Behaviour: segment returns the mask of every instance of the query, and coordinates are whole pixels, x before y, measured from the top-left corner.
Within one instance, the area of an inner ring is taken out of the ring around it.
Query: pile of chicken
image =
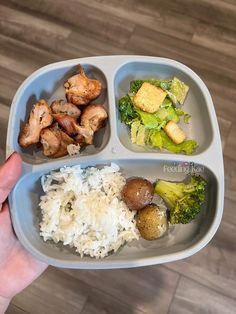
[[[40,100],[33,106],[27,123],[25,123],[21,129],[18,140],[20,145],[24,148],[40,142],[42,145],[44,155],[50,157],[56,158],[64,156],[68,154],[73,155],[78,153],[83,145],[93,144],[94,133],[103,126],[108,116],[104,107],[100,104],[88,104],[101,94],[102,86],[100,81],[87,78],[81,65],[79,65],[79,72],[67,80],[64,85],[67,102],[62,100],[54,100],[50,107],[45,99]]]

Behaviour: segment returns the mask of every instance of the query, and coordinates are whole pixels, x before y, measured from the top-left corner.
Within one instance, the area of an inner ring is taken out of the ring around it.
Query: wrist
[[[0,314],[4,314],[7,309],[9,304],[11,300],[11,299],[0,296]]]

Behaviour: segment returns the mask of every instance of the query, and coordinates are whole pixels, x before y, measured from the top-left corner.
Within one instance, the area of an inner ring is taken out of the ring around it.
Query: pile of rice
[[[44,241],[51,240],[57,243],[60,241],[65,245],[76,248],[76,250],[81,256],[88,255],[92,257],[101,258],[107,256],[110,251],[116,252],[123,244],[139,238],[139,233],[136,227],[135,217],[135,211],[130,211],[121,199],[121,191],[125,183],[125,179],[122,175],[118,165],[112,163],[111,166],[106,166],[100,169],[93,167],[83,169],[79,166],[61,168],[59,172],[52,172],[48,175],[42,177],[42,186],[45,193],[41,198],[40,206],[42,213],[42,221],[40,224],[40,233]]]

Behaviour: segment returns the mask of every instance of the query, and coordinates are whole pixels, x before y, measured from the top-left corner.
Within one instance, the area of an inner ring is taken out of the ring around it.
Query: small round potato
[[[151,203],[152,199],[153,199],[154,191],[153,185],[148,180],[141,178],[133,178],[135,179],[130,179],[125,185],[122,191],[122,197],[124,202],[125,202],[129,209],[134,210],[139,210]]]
[[[166,231],[168,227],[167,217],[166,215],[166,211],[159,209],[158,205],[152,204],[151,204],[142,209],[143,210],[138,211],[136,219],[137,226],[142,237],[147,240],[154,240],[162,236]]]

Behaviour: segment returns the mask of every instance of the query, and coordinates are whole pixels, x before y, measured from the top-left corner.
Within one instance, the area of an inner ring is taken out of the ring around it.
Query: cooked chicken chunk
[[[94,132],[95,132],[103,126],[105,121],[106,120],[108,116],[106,111],[104,107],[102,105],[98,104],[93,104],[89,105],[84,109],[82,114],[81,117],[81,126],[83,126],[87,129],[91,128],[93,131]]]
[[[60,113],[56,113],[58,114],[53,114],[54,119],[58,122],[58,123],[65,131],[68,135],[72,136],[77,134],[77,123],[75,118],[66,114]]]
[[[63,100],[56,100],[52,102],[51,107],[53,113],[56,114],[63,113],[61,114],[66,114],[72,117],[77,119],[80,115],[81,114],[81,110],[76,106],[71,103],[68,103]]]
[[[52,129],[54,128],[46,128],[41,131],[41,137],[40,141],[43,146],[43,154],[46,156],[52,156],[57,153],[57,152],[59,149],[61,144],[60,141],[60,136]]]
[[[92,129],[88,128],[88,129],[84,127],[77,125],[77,132],[78,132],[76,137],[75,138],[76,142],[80,144],[80,145],[84,144],[88,144],[89,145],[93,143],[93,139],[94,133]]]
[[[100,95],[102,87],[101,83],[100,81],[87,78],[83,69],[81,65],[79,65],[79,73],[69,78],[64,84],[67,101],[75,105],[86,105],[92,100],[96,98]]]
[[[52,156],[55,158],[57,158],[62,157],[68,154],[67,146],[68,146],[75,143],[73,139],[64,132],[61,130],[60,129],[61,140],[61,144],[59,150],[56,152],[57,153]]]
[[[72,136],[76,136],[76,142],[80,144],[92,144],[93,142],[93,137],[94,131],[89,127],[87,128],[79,125],[76,121],[76,119],[70,116],[63,114],[54,114],[53,116],[54,118],[58,123],[65,131],[68,135]]]
[[[54,157],[55,158],[62,157],[68,154],[67,147],[68,145],[73,144],[76,142],[59,128],[57,124],[54,124],[52,127],[42,130],[41,135],[41,142],[43,146],[43,154],[46,156]]]
[[[39,142],[41,130],[51,125],[53,121],[53,119],[51,109],[46,101],[42,99],[43,100],[40,100],[34,105],[32,111],[31,109],[30,116],[28,122],[24,124],[20,132],[19,138],[18,140],[20,145],[25,148],[32,144],[37,143]]]

